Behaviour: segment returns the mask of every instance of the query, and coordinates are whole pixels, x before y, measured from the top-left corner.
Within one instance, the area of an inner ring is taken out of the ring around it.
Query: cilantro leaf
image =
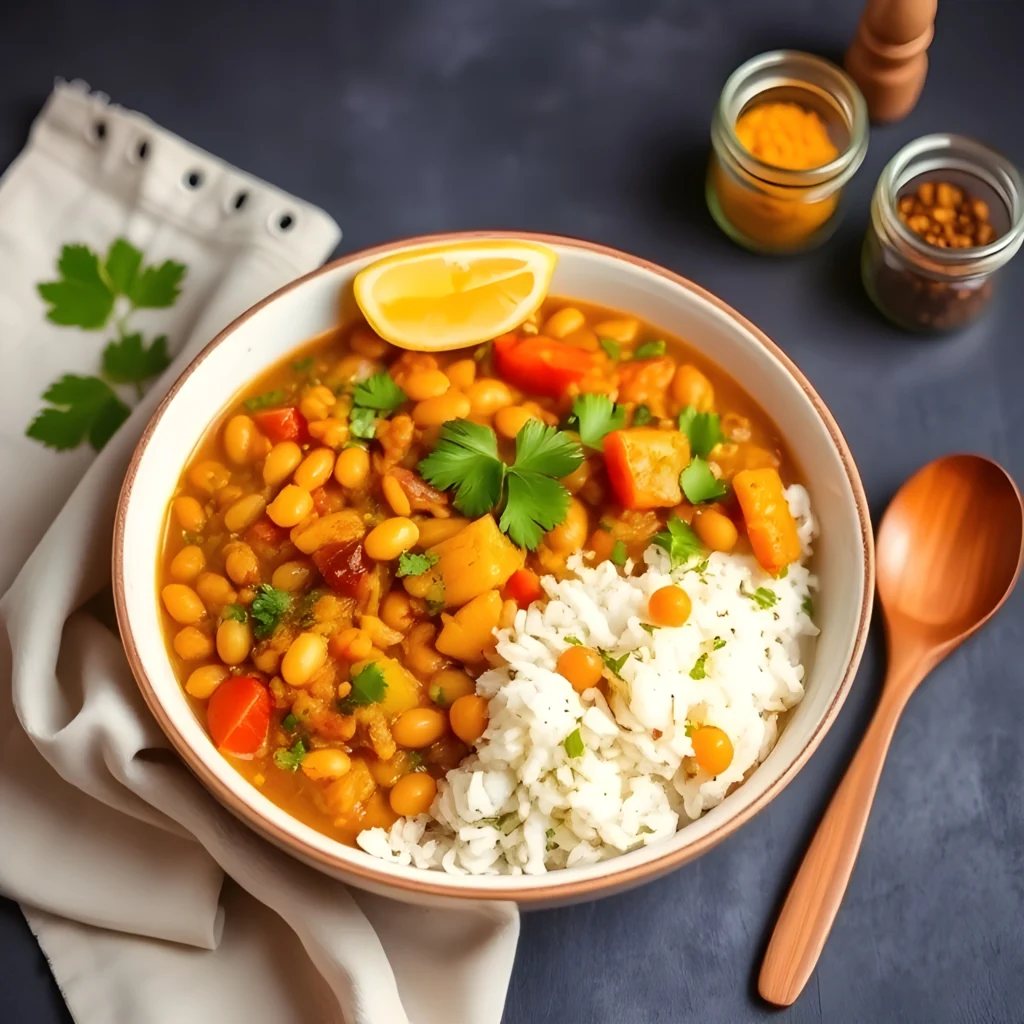
[[[566,643],[575,646],[582,646],[582,642],[576,637],[572,635],[567,635],[564,639]]]
[[[607,337],[602,337],[598,339],[601,348],[609,358],[616,361],[621,359],[621,346],[617,340]]]
[[[157,337],[147,348],[141,335],[136,333],[124,336],[115,341],[108,343],[103,353],[103,373],[112,381],[119,384],[130,383],[139,384],[161,373],[171,362],[167,349],[167,338],[163,335]]]
[[[276,389],[265,393],[245,399],[242,404],[250,412],[257,411],[279,405],[285,402],[287,398],[287,393],[282,389]]]
[[[115,294],[128,295],[142,261],[143,254],[124,238],[118,238],[111,245],[107,253],[104,264],[106,279]]]
[[[661,628],[661,627],[648,623],[640,623],[641,628],[650,634],[653,635],[657,629]]]
[[[583,461],[583,454],[581,446],[553,427],[548,426],[535,419],[530,419],[516,436],[515,443],[516,456],[512,469],[517,472],[533,472],[558,479],[567,476],[580,466]]]
[[[295,772],[299,767],[307,752],[306,747],[300,738],[289,750],[279,749],[274,752],[274,761],[277,767],[283,770]]]
[[[777,594],[769,588],[763,587],[759,587],[753,591],[748,591],[744,584],[740,583],[740,593],[744,596],[748,597],[754,601],[760,608],[766,610],[774,607],[777,602],[778,598]]]
[[[46,317],[53,323],[64,326],[77,326],[91,330],[100,329],[105,325],[113,309],[114,295],[101,275],[99,257],[85,245],[64,245],[57,267],[60,275],[60,280],[38,284],[37,289],[42,299],[51,305]]]
[[[221,614],[222,621],[235,621],[244,623],[249,619],[245,607],[238,603],[233,603],[223,607]]]
[[[498,456],[496,434],[489,428],[464,420],[454,420],[443,424],[440,437],[433,451],[418,464],[418,471],[428,483],[441,490],[456,489],[452,504],[463,514],[474,518],[484,515],[500,502],[507,467]]]
[[[570,504],[569,491],[557,480],[536,472],[524,472],[513,468],[508,475],[508,499],[499,521],[499,528],[508,534],[511,540],[518,545],[533,550],[540,544],[543,534],[564,521]]]
[[[576,421],[580,438],[583,444],[594,449],[603,450],[603,439],[610,432],[621,429],[625,424],[625,410],[622,406],[614,404],[606,395],[590,393],[579,395],[573,402],[572,413]]]
[[[106,382],[96,377],[65,375],[49,387],[42,398],[56,408],[43,408],[36,416],[26,430],[26,435],[56,450],[73,449],[86,440],[99,452],[130,413],[130,409]]]
[[[167,308],[173,305],[180,292],[180,284],[186,272],[186,266],[167,259],[162,265],[146,267],[134,277],[127,294],[130,301],[136,308]]]
[[[356,406],[390,413],[407,401],[405,393],[395,382],[389,373],[385,371],[374,375],[356,384],[353,394],[353,401]]]
[[[644,360],[659,357],[665,354],[666,348],[666,342],[663,340],[657,340],[642,344],[636,348],[633,354],[633,360]]]
[[[351,681],[351,691],[345,698],[339,701],[339,705],[344,713],[349,713],[353,707],[364,706],[379,703],[384,699],[388,685],[379,666],[374,661],[365,665]]]
[[[647,405],[641,404],[636,407],[633,413],[632,427],[640,427],[648,424],[654,420],[653,414]]]
[[[684,522],[676,516],[671,516],[668,521],[666,530],[658,533],[652,538],[652,542],[660,547],[669,554],[671,570],[677,568],[694,555],[700,553],[703,549],[701,543],[692,529]]]
[[[708,653],[702,653],[697,659],[694,665],[689,672],[690,677],[695,680],[700,680],[706,677],[705,665],[708,657]]]
[[[621,679],[621,669],[630,656],[630,651],[616,658],[608,651],[598,648],[598,653],[607,668],[616,676]]]
[[[408,552],[402,552],[399,557],[398,566],[395,577],[416,576],[422,575],[438,562],[439,556],[432,552],[426,552],[419,554]]]
[[[358,407],[353,407],[350,412],[350,431],[355,437],[370,440],[375,437],[376,427],[376,413],[373,409]]]
[[[257,639],[263,639],[271,635],[291,606],[292,598],[288,593],[267,584],[260,584],[257,589],[257,594],[250,607],[253,624],[253,632]]]
[[[705,558],[695,565],[687,568],[684,572],[694,572],[700,576],[702,576],[707,571],[709,564],[709,558]]]
[[[610,556],[610,560],[617,566],[622,567],[626,563],[628,556],[626,546],[621,539],[615,541]]]
[[[813,617],[813,599],[808,595],[803,600],[801,604],[801,608],[808,617]]]
[[[725,485],[715,477],[706,461],[699,457],[695,457],[680,475],[680,485],[688,501],[694,504],[714,500],[723,496],[728,492]]]
[[[716,636],[713,642],[713,650],[719,650],[726,646],[726,642],[722,637]]]
[[[298,720],[294,714],[290,713],[281,720],[281,727],[288,732],[294,732],[298,725]]]
[[[694,406],[689,405],[679,414],[678,421],[679,430],[688,436],[692,453],[702,458],[707,458],[713,448],[725,439],[721,431],[719,414],[713,413],[699,413]]]
[[[571,758],[577,758],[582,757],[586,749],[581,734],[580,730],[578,727],[563,740],[563,746],[567,754]]]

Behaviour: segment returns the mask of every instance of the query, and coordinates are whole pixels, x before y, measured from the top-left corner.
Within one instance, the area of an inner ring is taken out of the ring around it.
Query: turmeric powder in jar
[[[867,115],[863,97],[843,70],[820,58],[792,51],[779,51],[754,58],[735,72],[723,90],[712,127],[713,150],[707,185],[708,207],[720,227],[739,244],[759,252],[786,253],[813,247],[829,236],[836,225],[841,190],[863,160],[867,144]]]

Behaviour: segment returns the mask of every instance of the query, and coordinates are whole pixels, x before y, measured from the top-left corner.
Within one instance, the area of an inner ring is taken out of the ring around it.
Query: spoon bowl
[[[923,467],[902,486],[885,513],[877,537],[877,587],[888,631],[913,631],[921,643],[944,644],[961,642],[990,618],[1010,593],[1021,569],[1024,528],[1021,495],[1011,478],[998,464],[979,456],[959,453],[939,459]]]
[[[979,455],[959,454],[938,459],[922,468],[900,488],[882,519],[876,542],[877,587],[886,627],[889,663],[881,700],[863,740],[821,822],[787,896],[767,950],[759,979],[759,992],[768,1002],[788,1006],[797,998],[813,972],[851,877],[890,740],[908,699],[931,669],[992,617],[1013,590],[1024,560],[1024,503],[1014,482],[999,465]]]

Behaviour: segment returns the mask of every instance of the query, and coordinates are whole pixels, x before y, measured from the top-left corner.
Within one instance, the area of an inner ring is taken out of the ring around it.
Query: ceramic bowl
[[[442,903],[459,899],[513,900],[524,905],[554,904],[606,895],[657,877],[707,851],[765,807],[803,767],[835,719],[851,685],[865,644],[872,602],[874,577],[872,537],[865,495],[851,453],[833,417],[798,368],[762,332],[719,299],[674,273],[626,254],[589,243],[557,237],[517,235],[552,246],[559,256],[551,293],[595,302],[630,312],[695,346],[738,381],[776,422],[805,477],[821,527],[814,560],[822,588],[814,604],[821,633],[807,674],[806,693],[767,759],[719,805],[666,841],[598,864],[531,876],[468,876],[390,865],[303,825],[260,793],[219,754],[184,697],[167,657],[158,602],[157,566],[167,506],[181,471],[204,432],[235,393],[301,343],[334,327],[356,274],[375,259],[415,245],[497,235],[450,235],[395,243],[350,255],[287,285],[237,319],[202,351],[172,388],[145,431],[130,466],[117,510],[113,575],[118,618],[128,657],[147,703],[181,756],[215,797],[257,832],[298,858],[343,881],[377,893],[413,902]]]

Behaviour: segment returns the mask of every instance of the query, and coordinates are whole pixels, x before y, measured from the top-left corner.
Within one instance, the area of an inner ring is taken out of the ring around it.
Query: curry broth
[[[171,565],[183,549],[197,545],[204,552],[204,572],[225,573],[224,544],[236,536],[223,523],[224,512],[239,496],[269,492],[261,475],[262,455],[241,466],[232,462],[225,449],[225,425],[240,413],[259,415],[252,400],[267,395],[267,408],[299,403],[311,388],[321,383],[342,392],[338,364],[373,363],[377,371],[385,368],[384,362],[352,353],[347,340],[362,320],[329,331],[292,352],[235,396],[193,452],[177,484],[173,497],[193,496],[202,504],[208,521],[199,534],[182,528],[169,508],[158,576],[164,583],[176,578]],[[277,699],[265,748],[250,760],[227,755],[237,770],[272,800],[304,823],[351,844],[359,830],[377,825],[388,826],[397,818],[387,801],[387,787],[377,778],[376,789],[350,810],[339,813],[322,781],[308,777],[302,770],[281,770],[271,753],[291,746],[297,734],[280,724],[292,715]],[[777,466],[787,485],[799,475],[775,425],[737,383],[689,345],[641,322],[635,340],[622,346],[627,351],[647,341],[665,340],[665,356],[697,367],[714,385],[715,409],[722,416],[723,428],[730,424],[741,452],[754,451]],[[358,495],[343,494],[332,478],[318,490],[328,492],[324,508],[349,507],[361,513],[369,527],[391,514],[372,469],[373,486]],[[183,686],[196,666],[218,662],[213,631],[218,619],[211,611],[192,628],[208,636],[215,649],[205,657],[182,657],[174,644],[183,627],[165,611],[163,618],[169,657]],[[439,777],[470,751],[450,735],[432,746],[414,768]],[[597,349],[597,338],[589,325],[626,319],[629,315],[593,304],[573,303],[584,315],[588,327],[566,339],[587,349]],[[278,539],[259,544],[261,576],[264,583],[281,563],[295,559],[295,552],[277,530]],[[478,375],[497,376],[492,354],[467,349],[435,355],[441,371],[474,354]],[[195,486],[193,472],[205,462],[228,468],[231,479],[206,492]],[[590,511],[590,531],[618,510],[609,497]],[[533,398],[556,423],[568,410],[556,399]],[[548,298],[534,320],[539,324],[568,303],[566,299]],[[423,672],[415,674],[419,707],[434,707]],[[268,679],[272,672],[255,670],[248,656],[230,673]],[[207,700],[186,694],[197,716],[204,719]],[[541,574],[551,568],[531,552],[525,564]],[[353,753],[376,765],[372,751],[342,742]],[[435,442],[439,428],[427,427],[421,435],[428,448]],[[639,557],[649,538],[628,544],[631,557]],[[343,685],[349,677],[348,667],[339,661],[335,678]],[[231,589],[244,604],[249,588],[231,583]],[[405,657],[404,642],[388,651],[401,662]],[[487,664],[462,666],[472,677]],[[751,550],[741,531],[736,550]],[[325,743],[314,735],[308,739],[312,750]],[[474,416],[469,418],[490,425],[492,415]],[[389,361],[402,354],[390,349],[384,358]],[[315,440],[303,447],[303,454],[318,446]],[[311,587],[324,586],[312,573]],[[439,745],[444,748],[435,756],[428,756]],[[252,526],[241,533],[251,537]]]

